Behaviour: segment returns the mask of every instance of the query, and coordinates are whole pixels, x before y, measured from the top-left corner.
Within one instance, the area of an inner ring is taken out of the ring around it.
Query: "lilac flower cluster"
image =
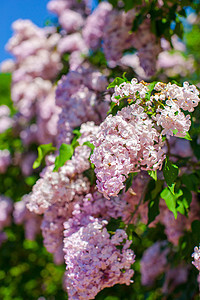
[[[124,98],[128,98],[134,103],[118,112],[116,116],[108,116],[100,126],[100,130],[93,140],[95,148],[93,155],[91,157],[91,161],[95,164],[97,177],[97,185],[99,190],[103,193],[105,197],[116,196],[124,186],[123,184],[129,173],[139,171],[140,169],[147,170],[152,170],[161,169],[163,160],[165,159],[162,139],[162,135],[174,135],[178,137],[185,137],[191,125],[189,114],[185,116],[181,109],[188,110],[189,112],[193,111],[195,106],[197,106],[200,100],[198,96],[200,94],[194,85],[190,86],[186,81],[182,88],[176,85],[166,84],[159,82],[155,85],[155,90],[159,91],[146,100],[146,96],[148,91],[148,84],[142,81],[139,84],[136,79],[132,79],[131,82],[122,82],[119,86],[115,86],[115,91],[111,99],[118,104]]]
[[[108,100],[102,101],[102,97],[101,93],[105,90],[107,83],[106,78],[98,71],[94,70],[90,68],[85,68],[83,67],[75,71],[72,71],[62,78],[58,85],[56,92],[56,104],[62,108],[62,112],[59,116],[58,127],[59,132],[58,139],[58,144],[66,143],[70,143],[73,135],[72,133],[73,129],[80,126],[83,123],[89,121],[93,121],[98,124],[105,118],[108,107]]]
[[[7,50],[11,52],[15,58],[15,61],[9,63],[5,62],[1,65],[4,72],[12,71],[12,83],[11,94],[15,107],[18,109],[19,113],[16,118],[15,127],[20,131],[20,135],[25,144],[28,144],[33,142],[40,143],[47,143],[52,142],[57,132],[56,127],[57,120],[60,109],[55,104],[55,98],[54,89],[51,82],[57,75],[62,67],[60,55],[56,49],[56,46],[61,36],[56,32],[54,28],[40,28],[35,25],[29,20],[17,20],[13,25],[14,34],[7,44]],[[33,117],[37,120],[33,123],[32,121]],[[48,106],[48,110],[43,108]]]
[[[44,213],[51,205],[57,202],[71,202],[76,194],[88,193],[89,189],[89,183],[86,177],[82,176],[82,172],[89,169],[90,165],[88,160],[90,153],[90,149],[86,146],[80,146],[76,148],[74,156],[64,166],[60,168],[58,172],[53,172],[54,164],[47,166],[45,170],[42,171],[41,178],[36,183],[33,188],[32,192],[29,196],[29,198],[27,206],[29,210],[34,212],[40,214]]]
[[[95,147],[94,152],[91,157],[91,162],[95,164],[96,169],[95,170],[97,177],[97,188],[103,193],[105,197],[116,196],[124,186],[124,183],[129,173],[139,171],[140,169],[147,170],[154,170],[162,168],[162,163],[165,157],[162,148],[163,144],[160,133],[154,128],[152,120],[147,115],[142,107],[136,104],[132,105],[124,108],[118,112],[116,116],[108,116],[100,126],[100,130],[92,141]]]
[[[87,226],[82,227],[76,232],[69,236],[65,237],[64,242],[65,262],[67,265],[65,284],[67,288],[69,299],[93,299],[99,291],[107,287],[110,287],[118,283],[129,285],[134,272],[130,267],[135,262],[135,256],[132,250],[128,249],[131,243],[132,242],[127,240],[127,236],[124,230],[118,229],[115,234],[111,237],[105,227],[105,221],[101,222],[94,218],[91,218]],[[122,245],[122,250],[120,250],[116,247]]]
[[[87,17],[85,25],[83,29],[83,37],[87,46],[91,49],[94,50],[98,49],[101,45],[101,41],[103,37],[103,32],[106,22],[107,15],[112,11],[112,6],[110,3],[106,2],[100,2],[99,4],[92,14]]]
[[[153,284],[159,275],[160,275],[165,271],[167,264],[167,256],[169,252],[169,248],[167,248],[167,244],[166,241],[159,241],[154,244],[145,251],[143,255],[140,263],[141,269],[140,269],[142,277],[141,279],[142,285],[148,286]]]

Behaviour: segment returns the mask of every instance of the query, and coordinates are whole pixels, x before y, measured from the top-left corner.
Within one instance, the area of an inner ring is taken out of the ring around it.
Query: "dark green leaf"
[[[168,156],[165,161],[165,165],[163,169],[163,174],[166,182],[169,188],[173,191],[173,185],[178,175],[179,170],[177,166],[170,161],[169,162]]]
[[[52,146],[52,143],[48,144],[40,145],[38,148],[38,156],[36,160],[34,161],[33,165],[33,169],[35,169],[39,167],[41,165],[42,161],[47,154],[56,150],[56,148]]]
[[[54,170],[52,171],[58,171],[58,169],[64,165],[67,160],[70,160],[73,154],[74,150],[72,146],[73,145],[66,144],[62,144],[60,147],[59,151],[59,155],[56,157]]]
[[[149,201],[148,206],[148,225],[155,220],[156,217],[159,213],[159,197],[156,197],[156,199]]]
[[[194,173],[190,174],[184,174],[181,176],[181,180],[184,185],[188,188],[188,190],[197,192],[199,187],[200,181],[198,175]]]
[[[196,221],[193,221],[191,226],[192,230],[192,233],[194,237],[195,237],[198,242],[199,242],[200,234],[200,221],[198,220],[194,220]]]
[[[151,192],[151,199],[155,199],[161,191],[163,186],[163,181],[161,180],[157,180],[155,183],[155,187]]]
[[[135,5],[134,1],[127,0],[123,0],[124,4],[124,9],[126,13],[129,9],[130,11],[134,6]]]
[[[94,171],[94,168],[91,168],[83,172],[84,176],[86,176],[89,180],[91,185],[94,185],[96,181],[96,175]]]
[[[125,182],[126,190],[125,188],[126,193],[128,190],[132,185],[133,178],[137,175],[136,171],[135,173],[129,173],[128,177]]]

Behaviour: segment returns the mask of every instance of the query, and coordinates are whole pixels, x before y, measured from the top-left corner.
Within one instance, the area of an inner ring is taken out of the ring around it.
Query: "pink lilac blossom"
[[[14,36],[10,39],[6,47],[8,51],[12,53],[16,58],[16,69],[13,74],[13,81],[15,82],[20,80],[24,80],[24,77],[27,76],[35,77],[40,76],[44,79],[50,79],[56,76],[56,75],[60,70],[62,66],[60,61],[60,57],[55,49],[55,46],[60,38],[59,34],[55,33],[49,36],[49,32],[45,29],[40,28],[35,25],[29,20],[18,20],[13,23],[13,29],[15,32]]]
[[[6,172],[8,167],[11,163],[11,156],[9,150],[5,149],[4,150],[0,150],[0,174],[2,174]]]
[[[59,18],[59,22],[63,29],[66,30],[67,33],[70,33],[76,31],[82,27],[84,23],[84,18],[83,20],[82,15],[77,12],[74,11],[69,9],[65,9],[62,13],[60,17]]]
[[[199,91],[197,89],[194,85],[189,85],[189,83],[188,82],[184,82],[182,87],[180,87],[175,84],[167,83],[169,84],[163,84],[158,82],[155,87],[156,90],[161,92],[162,96],[166,97],[165,98],[175,102],[178,107],[186,111],[192,112],[194,111],[194,107],[196,107],[200,101],[199,95]]]
[[[57,126],[58,116],[61,110],[55,103],[55,90],[52,86],[51,82],[40,78],[36,78],[29,83],[27,82],[20,82],[14,85],[12,89],[12,96],[17,108],[19,109],[20,114],[17,119],[21,129],[20,135],[25,144],[30,144],[31,142],[44,143],[48,143],[52,142],[55,138],[57,134]],[[30,125],[26,124],[35,116],[36,122]]]
[[[146,80],[150,77],[148,76],[147,76],[143,68],[141,67],[139,59],[137,54],[125,54],[120,60],[119,65],[125,72],[127,68],[130,67],[133,69],[136,74],[138,79],[141,80],[141,79]]]
[[[16,117],[16,125],[22,137],[26,144],[33,142],[42,143],[46,143],[53,142],[57,133],[56,125],[60,109],[55,104],[55,96],[53,87],[51,81],[55,79],[62,67],[60,54],[57,50],[57,45],[61,36],[56,31],[55,27],[41,28],[38,27],[28,20],[17,20],[13,25],[14,34],[7,44],[7,49],[15,56],[15,66],[12,75],[12,83],[11,94],[13,102],[19,113]],[[35,124],[30,125],[29,122],[33,123],[34,116],[36,119]],[[35,126],[34,133],[31,127]]]
[[[99,291],[107,287],[110,287],[118,283],[128,285],[132,282],[131,279],[134,273],[131,267],[135,260],[135,256],[132,250],[129,249],[131,242],[127,240],[127,236],[124,230],[118,229],[111,238],[105,227],[106,221],[99,222],[97,219],[91,217],[90,221],[87,226],[81,228],[76,232],[71,235],[64,238],[64,247],[66,268],[65,281],[65,286],[68,292],[69,299],[78,299],[82,300],[93,299]],[[122,251],[116,248],[120,245],[122,246]]]
[[[119,197],[113,197],[109,200],[104,198],[101,193],[96,191],[88,194],[79,202],[75,203],[73,208],[72,217],[67,220],[64,225],[65,227],[65,237],[69,236],[73,233],[78,231],[82,226],[86,226],[90,221],[91,216],[99,219],[100,220],[104,219],[108,221],[112,218],[116,219],[120,217],[124,218],[124,213],[128,210],[129,206],[127,202]]]
[[[57,140],[57,135],[58,131],[57,126],[58,121],[61,110],[55,103],[55,89],[53,86],[49,91],[49,92],[46,96],[46,97],[38,99],[36,107],[37,125],[37,141],[41,144],[46,144],[50,143],[55,140]]]
[[[163,129],[161,133],[163,135],[169,135],[173,136],[174,135],[178,137],[185,137],[186,134],[189,130],[191,125],[190,116],[190,115],[185,116],[183,112],[182,113],[180,109],[176,102],[172,100],[167,100],[166,102],[166,106],[163,108],[158,108],[156,111],[156,115],[153,119],[157,122],[158,127],[160,124]]]
[[[75,33],[65,36],[61,38],[58,44],[58,51],[62,54],[68,52],[72,53],[75,51],[81,51],[82,54],[86,54],[88,53],[88,49],[80,33],[78,32],[76,33]]]
[[[70,143],[73,136],[72,131],[83,123],[89,121],[94,121],[97,125],[104,119],[108,110],[108,101],[106,98],[103,102],[101,93],[105,90],[107,83],[106,78],[99,71],[93,70],[86,68],[81,68],[75,71],[71,71],[65,76],[62,79],[59,83],[56,92],[56,104],[62,108],[62,112],[60,114],[58,124],[58,129],[59,133],[57,138],[58,140],[58,145],[65,143]]]
[[[106,58],[110,67],[115,67],[118,61],[122,56],[123,51],[128,48],[132,47],[132,42],[133,34],[129,33],[132,27],[133,21],[135,17],[135,11],[131,10],[126,13],[124,11],[110,10],[106,15],[103,31],[103,50]]]
[[[148,91],[148,87],[142,82],[138,82],[136,78],[132,78],[131,83],[122,82],[119,86],[116,85],[114,89],[114,93],[111,98],[112,101],[118,104],[119,104],[120,99],[117,98],[120,96],[120,98],[127,97],[132,98],[130,99],[136,100],[137,93],[138,95],[139,93],[140,99],[144,99]]]
[[[88,0],[81,1],[81,2],[74,0],[50,0],[47,5],[47,9],[51,12],[57,14],[59,22],[60,22],[60,19],[65,11],[67,10],[71,10],[75,11],[79,13],[83,16],[89,14],[90,12],[90,4]],[[67,20],[66,21],[67,23]]]
[[[97,50],[101,45],[101,41],[103,36],[104,29],[106,22],[105,23],[108,13],[112,11],[112,6],[110,3],[106,2],[101,2],[94,11],[91,15],[90,14],[86,20],[86,21],[85,25],[83,29],[83,37],[87,46],[91,49],[93,50]]]
[[[41,227],[45,246],[49,252],[54,254],[54,259],[57,264],[63,263],[63,254],[62,250],[63,246],[63,223],[71,216],[74,204],[79,201],[89,192],[90,186],[88,179],[82,175],[83,171],[87,170],[90,166],[88,159],[90,154],[90,149],[86,146],[79,146],[75,149],[75,153],[71,160],[66,162],[64,166],[60,168],[58,172],[52,172],[54,167],[53,163],[54,159],[50,157],[49,160],[50,165],[41,173],[42,178],[39,179],[35,185],[31,194],[27,196],[28,201],[27,206],[29,210],[39,214],[44,213],[43,219]]]
[[[13,123],[13,119],[10,116],[10,109],[5,105],[0,105],[0,134],[7,130],[8,128],[12,127]]]
[[[89,182],[87,178],[83,176],[83,172],[90,168],[90,163],[88,159],[90,155],[91,149],[85,145],[80,145],[83,143],[90,140],[91,133],[97,132],[97,126],[95,126],[93,122],[89,122],[82,125],[80,131],[82,135],[79,139],[80,146],[76,147],[73,155],[71,159],[66,162],[64,166],[59,169],[58,172],[53,172],[54,167],[55,157],[51,155],[52,156],[47,156],[46,163],[47,161],[47,166],[43,170],[40,175],[41,177],[36,183],[33,187],[32,193],[29,196],[29,200],[27,206],[29,210],[39,214],[43,213],[53,204],[59,202],[68,203],[72,201],[75,195],[85,195],[89,192],[90,186]]]
[[[29,199],[27,206],[29,210],[39,214],[43,213],[53,204],[57,202],[71,202],[76,194],[81,194],[89,192],[89,181],[81,173],[86,170],[89,169],[90,165],[88,160],[90,153],[90,149],[86,146],[80,146],[75,149],[75,153],[71,160],[67,161],[65,165],[60,168],[58,172],[52,172],[55,166],[53,165],[46,167],[45,171],[41,174],[42,178],[39,179],[33,187],[32,193],[30,194]]]
[[[103,32],[103,48],[105,55],[110,67],[115,67],[123,55],[123,51],[128,49],[132,47],[138,50],[137,55],[138,55],[141,67],[143,68],[147,76],[151,76],[155,74],[156,70],[156,63],[158,54],[162,51],[160,44],[160,40],[151,32],[151,24],[150,19],[146,18],[136,31],[131,33],[132,26],[136,13],[134,10],[131,10],[126,13],[123,11],[112,10],[107,13],[104,25]]]
[[[160,135],[153,125],[153,122],[148,117],[143,108],[135,104],[132,105],[124,108],[118,112],[116,116],[108,116],[100,126],[98,134],[91,140],[95,147],[93,154],[91,156],[91,161],[95,166],[95,172],[97,176],[97,186],[99,191],[103,193],[105,197],[116,196],[124,186],[124,183],[129,173],[141,170],[154,170],[162,168],[162,163],[165,157],[162,149],[163,143]]]
[[[140,268],[141,274],[141,281],[142,285],[147,286],[153,285],[155,281],[158,277],[160,275],[166,270],[167,266],[167,256],[169,252],[169,250],[167,247],[167,242],[165,241],[158,241],[146,250],[145,251],[143,255],[140,263],[141,269]]]
[[[182,77],[186,77],[190,74],[194,73],[195,69],[194,68],[194,58],[188,55],[186,59],[180,52],[171,53],[167,51],[164,51],[159,54],[157,62],[157,68],[158,70],[163,69],[164,71],[164,75],[170,77],[176,77],[177,75],[181,75]]]
[[[0,230],[1,230],[5,227],[10,225],[11,223],[11,215],[13,207],[13,204],[10,198],[6,197],[7,196],[0,195]]]
[[[26,195],[24,196],[23,196],[21,201],[15,203],[14,205],[14,209],[13,213],[14,221],[16,224],[23,224],[25,229],[25,235],[26,239],[33,240],[35,240],[36,235],[40,232],[41,218],[41,217],[31,212],[26,208],[27,198],[28,196]]]
[[[44,99],[48,94],[52,86],[51,82],[38,77],[39,78],[29,78],[28,80],[22,81],[16,82],[18,83],[13,84],[11,92],[12,99],[14,103],[14,104],[22,115],[23,116],[29,120],[30,119],[36,114],[36,106],[35,108],[38,99]]]
[[[134,34],[132,43],[132,47],[136,48],[138,51],[137,53],[139,58],[141,67],[143,68],[147,76],[151,76],[155,74],[156,70],[156,63],[158,54],[161,52],[160,40],[151,32],[151,23],[150,19],[145,19],[145,21],[140,25],[138,29]]]
[[[44,245],[48,251],[54,255],[54,263],[59,264],[63,263],[64,259],[63,248],[63,231],[64,229],[63,224],[70,216],[71,218],[72,209],[74,204],[72,201],[71,203],[65,202],[59,202],[55,203],[48,208],[44,213],[44,214],[41,226],[42,233],[44,240],[43,239]]]

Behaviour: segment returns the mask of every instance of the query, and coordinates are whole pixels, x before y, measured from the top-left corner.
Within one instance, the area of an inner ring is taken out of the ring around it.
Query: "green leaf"
[[[83,145],[85,145],[89,147],[92,151],[92,153],[95,147],[93,144],[88,141],[84,142]]]
[[[0,73],[0,105],[6,105],[10,108],[11,112],[11,114],[14,114],[16,111],[14,107],[13,106],[13,101],[12,101],[10,93],[11,89],[11,83],[12,79],[11,74],[7,73]]]
[[[52,143],[48,144],[40,145],[38,148],[38,156],[36,160],[34,161],[33,165],[33,169],[34,169],[38,168],[41,164],[44,158],[47,154],[56,150],[56,148],[52,146]]]
[[[191,191],[186,188],[187,187],[182,187],[181,189],[183,193],[183,195],[179,198],[181,202],[181,204],[178,202],[179,205],[183,205],[183,206],[185,210],[184,214],[186,214],[187,213],[191,203],[192,199],[192,195]]]
[[[150,200],[148,204],[148,224],[149,224],[154,221],[156,217],[159,213],[159,203],[160,193],[163,187],[163,182],[165,181],[159,180],[155,181],[151,181],[154,183],[154,188],[151,190],[150,195]]]
[[[165,165],[163,169],[163,174],[166,182],[168,186],[171,190],[172,192],[174,191],[174,187],[173,185],[178,175],[179,170],[178,166],[177,166],[170,161],[169,162],[168,156],[165,161]]]
[[[128,177],[125,182],[125,186],[126,186],[125,192],[129,191],[128,190],[132,185],[133,178],[139,173],[136,172],[134,173],[129,173]]]
[[[59,151],[59,155],[56,157],[54,170],[52,171],[58,171],[58,169],[64,165],[67,160],[70,160],[73,154],[74,150],[72,146],[73,145],[66,144],[62,144],[60,147]]]
[[[127,0],[123,0],[124,4],[124,9],[126,13],[129,9],[130,11],[134,6],[135,5],[134,1]]]
[[[192,141],[192,139],[188,131],[185,136],[184,138],[183,136],[184,139]]]
[[[153,90],[157,82],[158,81],[154,81],[150,83],[147,85],[147,87],[149,92],[151,93]]]
[[[127,72],[124,72],[122,76],[125,82],[128,82],[128,80],[125,75],[126,75]]]
[[[184,174],[181,176],[181,180],[184,185],[188,188],[188,190],[197,192],[199,187],[199,183],[200,181],[198,175],[199,174],[193,173],[189,174]]]
[[[76,129],[74,130],[73,131],[74,136],[75,135],[71,143],[71,145],[73,148],[74,149],[78,146],[80,145],[78,141],[77,142],[78,138],[82,135],[81,134],[80,130]]]
[[[172,194],[170,190],[167,188],[165,188],[161,193],[160,195],[162,199],[164,199],[169,210],[173,212],[175,219],[177,218],[177,210],[176,203],[178,198],[183,195],[183,191],[180,189],[174,194]]]
[[[170,191],[168,188],[165,188],[161,193],[160,195],[162,199],[164,199],[167,206],[169,210],[173,212],[175,219],[177,218],[176,202],[176,198],[174,196]]]
[[[156,216],[159,215],[159,197],[156,198],[156,199],[149,201],[148,206],[148,225],[155,220]]]
[[[118,86],[125,81],[125,80],[119,77],[116,77],[113,82],[110,83],[107,88],[108,89],[115,87],[117,85]]]
[[[72,131],[75,136],[76,134],[77,139],[78,138],[82,135],[81,134],[80,130],[76,129]]]
[[[171,194],[174,194],[175,184],[174,182],[171,186],[168,186],[169,190],[173,193]]]
[[[150,171],[149,169],[148,173],[156,182],[157,180],[157,170],[153,171],[154,170]]]
[[[162,189],[163,185],[163,182],[165,181],[159,180],[155,182],[155,188],[152,190],[150,196],[151,194],[151,199],[155,199],[158,195],[158,193],[159,195]]]
[[[188,131],[184,137],[177,137],[180,138],[185,139],[191,141],[192,141],[192,139],[189,133]],[[175,136],[178,132],[178,131],[179,130],[175,129],[172,131]]]

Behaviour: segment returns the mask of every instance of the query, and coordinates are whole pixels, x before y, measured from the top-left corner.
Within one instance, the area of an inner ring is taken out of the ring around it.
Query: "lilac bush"
[[[13,23],[13,35],[6,45],[7,50],[15,57],[2,63],[1,68],[2,72],[12,73],[11,100],[3,100],[0,108],[0,190],[0,243],[3,255],[7,255],[5,249],[14,249],[19,241],[25,261],[18,260],[17,251],[11,257],[11,263],[18,261],[20,272],[10,266],[10,274],[23,281],[29,271],[36,279],[22,285],[25,293],[21,299],[33,299],[28,287],[33,287],[35,299],[65,299],[67,293],[69,299],[106,299],[112,296],[117,299],[178,299],[183,295],[189,299],[197,299],[199,279],[192,264],[200,271],[199,237],[200,223],[199,185],[200,179],[199,158],[200,131],[199,90],[198,69],[195,65],[196,55],[184,57],[185,45],[181,40],[182,19],[186,14],[185,5],[191,6],[198,15],[198,8],[194,2],[182,4],[174,1],[156,1],[129,3],[125,1],[99,2],[93,11],[90,1],[62,0],[50,0],[47,6],[48,10],[55,15],[50,25],[40,29],[29,20],[18,20]],[[19,296],[10,288],[10,300]],[[62,297],[57,290],[59,284],[63,286]],[[48,256],[49,264],[42,261],[50,252],[53,257]],[[5,297],[5,290],[0,288],[0,296]],[[37,265],[36,271],[32,272],[33,264]],[[191,264],[191,254],[194,247],[193,260]],[[61,270],[60,277],[56,275],[57,270]],[[24,238],[20,231],[23,226]],[[45,249],[39,244],[42,240]]]

